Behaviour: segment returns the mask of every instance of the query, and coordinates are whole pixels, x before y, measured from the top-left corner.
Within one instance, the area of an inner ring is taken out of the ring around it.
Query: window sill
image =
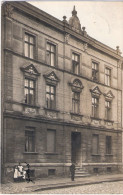
[[[84,116],[79,113],[70,112],[71,115],[79,116],[81,117]]]
[[[40,106],[27,104],[25,103],[20,103],[23,105],[29,107],[36,108],[40,108]]]
[[[45,110],[55,112],[60,112],[60,111],[56,109],[52,109],[44,107]]]
[[[95,117],[89,117],[93,120],[102,120],[102,119]]]
[[[92,154],[92,156],[102,156],[99,154]]]
[[[105,154],[105,156],[113,156],[113,154]]]
[[[46,152],[43,154],[50,155],[58,155],[58,153],[53,152],[49,153],[51,152]]]
[[[36,152],[23,152],[23,154],[32,154],[36,155],[40,153]]]
[[[103,120],[106,122],[114,123],[114,121],[106,119]]]

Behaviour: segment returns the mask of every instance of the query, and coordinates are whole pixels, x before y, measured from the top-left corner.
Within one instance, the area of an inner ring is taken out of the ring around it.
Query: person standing
[[[73,181],[74,181],[75,173],[75,164],[73,162],[70,167],[71,179]]]
[[[27,177],[27,181],[29,184],[30,181],[34,183],[35,183],[30,177],[30,165],[29,164],[25,162],[27,166],[28,169],[26,171]]]

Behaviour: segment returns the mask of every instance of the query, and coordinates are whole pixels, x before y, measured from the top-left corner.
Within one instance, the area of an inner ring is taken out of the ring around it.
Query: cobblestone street
[[[118,181],[120,182],[106,182],[99,184],[86,185],[74,187],[60,189],[56,189],[44,191],[36,192],[39,194],[123,194],[123,181]]]

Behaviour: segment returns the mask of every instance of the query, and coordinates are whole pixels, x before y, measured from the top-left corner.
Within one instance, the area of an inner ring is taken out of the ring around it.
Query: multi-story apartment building
[[[85,169],[90,173],[97,172],[102,173],[107,172],[120,171],[122,163],[122,72],[121,68],[123,60],[118,47],[115,50],[90,37],[83,26],[82,28],[74,6],[71,17],[68,21],[65,15],[63,18],[63,22],[26,2],[5,2],[2,6],[2,114],[2,166],[3,176],[9,179],[13,177],[14,166],[20,162],[25,166],[25,162],[29,163],[36,177],[41,177],[51,175],[69,175],[69,167],[72,162]]]

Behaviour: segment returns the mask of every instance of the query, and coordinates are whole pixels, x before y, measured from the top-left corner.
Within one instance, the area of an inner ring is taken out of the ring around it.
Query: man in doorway
[[[70,167],[71,179],[73,181],[74,181],[75,173],[75,164],[73,162]]]

